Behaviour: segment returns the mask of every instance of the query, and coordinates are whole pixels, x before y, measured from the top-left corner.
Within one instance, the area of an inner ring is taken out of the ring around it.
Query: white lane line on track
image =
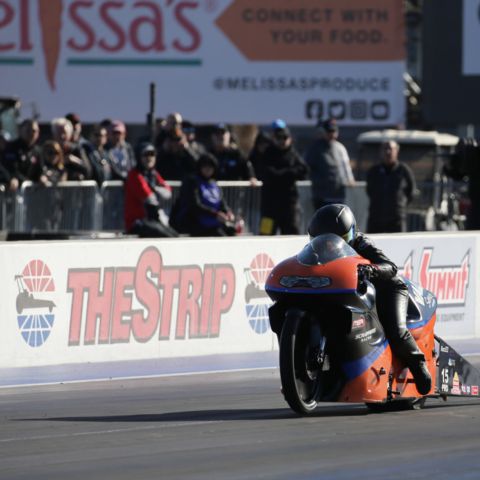
[[[83,432],[47,435],[42,435],[23,437],[15,437],[3,439],[0,439],[0,444],[18,442],[46,440],[98,435],[106,435],[114,433],[119,433],[141,431],[152,430],[159,429],[159,425],[148,425],[150,426],[123,428],[104,430],[100,430]],[[216,424],[225,422],[223,420],[206,420],[202,421],[188,421],[180,423],[174,423],[162,424],[161,429],[168,428],[175,428],[189,426],[195,426],[215,423]]]
[[[61,380],[48,382],[44,382],[24,384],[18,384],[0,385],[0,389],[27,387],[33,387],[54,385],[97,382],[114,381],[138,380],[154,378],[175,377],[202,375],[225,373],[238,373],[252,371],[267,370],[278,369],[278,365],[273,365],[271,366],[246,368],[232,369],[225,369],[206,371],[169,373],[165,373],[137,376],[135,375],[122,377],[118,376],[75,380]]]

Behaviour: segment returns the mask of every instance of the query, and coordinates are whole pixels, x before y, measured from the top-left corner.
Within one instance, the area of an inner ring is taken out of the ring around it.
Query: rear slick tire
[[[318,369],[312,368],[308,361],[312,357],[315,345],[312,341],[319,332],[318,326],[307,318],[303,311],[291,310],[287,312],[280,339],[280,373],[283,392],[285,399],[291,408],[297,413],[304,416],[312,414],[316,408],[318,395],[321,389],[321,366],[318,364]],[[313,331],[317,328],[318,332]]]

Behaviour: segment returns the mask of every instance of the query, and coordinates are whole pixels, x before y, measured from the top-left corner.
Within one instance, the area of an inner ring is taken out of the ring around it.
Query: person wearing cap
[[[125,224],[126,232],[143,238],[164,237],[178,237],[178,233],[169,226],[169,221],[164,209],[166,202],[170,200],[172,195],[172,190],[170,186],[155,168],[156,160],[156,150],[152,144],[144,144],[139,149],[139,157],[136,166],[130,170],[125,182]]]
[[[300,234],[300,213],[299,194],[296,185],[296,181],[305,179],[308,174],[308,167],[294,146],[291,134],[286,124],[281,120],[276,120],[272,125],[272,141],[265,151],[262,162],[259,167],[259,175],[262,180],[261,195],[261,216],[259,234],[264,235],[275,235],[278,231],[282,234]]]
[[[218,162],[214,156],[208,153],[203,153],[198,160],[196,167],[196,173],[186,178],[182,183],[179,196],[172,209],[170,220],[172,226],[182,233],[200,237],[213,236],[232,236],[236,234],[234,215],[224,199],[222,190],[216,181],[216,174],[218,167]]]
[[[209,151],[218,161],[218,180],[226,180],[233,181],[248,180],[255,186],[257,182],[255,173],[251,163],[241,151],[233,140],[232,133],[228,125],[220,123],[214,126],[210,139],[210,146]]]
[[[312,195],[313,205],[315,209],[331,203],[345,203],[346,191],[346,186],[354,184],[354,178],[350,163],[349,155],[344,145],[338,141],[339,129],[335,119],[328,119],[318,123],[317,127],[318,131],[318,137],[310,146],[306,152],[305,159],[310,168],[310,177],[312,184]]]
[[[126,128],[124,123],[119,120],[113,120],[110,125],[109,130],[110,131],[109,140],[105,147],[108,151],[110,155],[113,175],[113,179],[118,180],[126,180],[129,171],[136,166],[136,161],[134,151],[132,145],[126,141]]]

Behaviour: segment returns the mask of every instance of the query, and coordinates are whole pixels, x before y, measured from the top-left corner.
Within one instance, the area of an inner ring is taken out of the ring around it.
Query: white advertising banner
[[[462,71],[463,75],[480,75],[480,56],[478,52],[478,47],[480,43],[480,0],[463,0],[463,66]]]
[[[303,236],[277,242],[270,248],[267,240],[249,238],[196,240],[62,242],[0,244],[0,258],[2,266],[0,313],[2,332],[0,339],[0,367],[14,367],[127,360],[270,351],[277,347],[276,337],[270,330],[267,310],[270,302],[264,290],[265,279],[274,264],[299,250],[306,240]]]
[[[28,115],[34,107],[43,122],[74,110],[86,122],[97,122],[107,117],[118,118],[130,123],[144,123],[149,106],[149,83],[156,84],[158,115],[163,116],[172,111],[178,111],[194,122],[268,123],[279,116],[291,124],[313,124],[318,117],[335,116],[342,125],[388,125],[404,123],[403,73],[405,69],[405,42],[402,0],[215,0],[0,0],[0,96],[15,95],[20,97]]]
[[[2,275],[0,279],[0,368],[188,357],[203,355],[266,352],[277,349],[277,339],[270,329],[268,317],[269,300],[264,291],[264,283],[272,267],[282,260],[297,253],[308,242],[305,236],[292,237],[250,237],[227,239],[196,239],[23,242],[4,242],[0,244]],[[402,274],[432,291],[438,300],[436,332],[445,339],[479,336],[478,287],[476,280],[478,238],[473,235],[432,235],[409,235],[375,236],[375,241],[398,265]]]
[[[405,236],[378,237],[375,242],[398,266],[401,274],[434,293],[438,300],[436,332],[441,338],[467,338],[476,336],[478,332],[477,321],[479,313],[476,304],[478,286],[476,281],[477,263],[476,249],[478,236],[463,234],[449,235],[420,234]]]

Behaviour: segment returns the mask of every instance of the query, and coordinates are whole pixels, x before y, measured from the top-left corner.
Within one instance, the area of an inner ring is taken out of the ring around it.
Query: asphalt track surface
[[[156,378],[73,383],[0,389],[0,480],[74,479],[101,480],[166,479],[380,479],[480,479],[480,399],[429,399],[423,410],[372,414],[361,404],[323,404],[314,416],[302,419],[289,410],[280,393],[278,369],[270,369],[161,377]],[[468,361],[480,367],[480,356],[473,356]]]

